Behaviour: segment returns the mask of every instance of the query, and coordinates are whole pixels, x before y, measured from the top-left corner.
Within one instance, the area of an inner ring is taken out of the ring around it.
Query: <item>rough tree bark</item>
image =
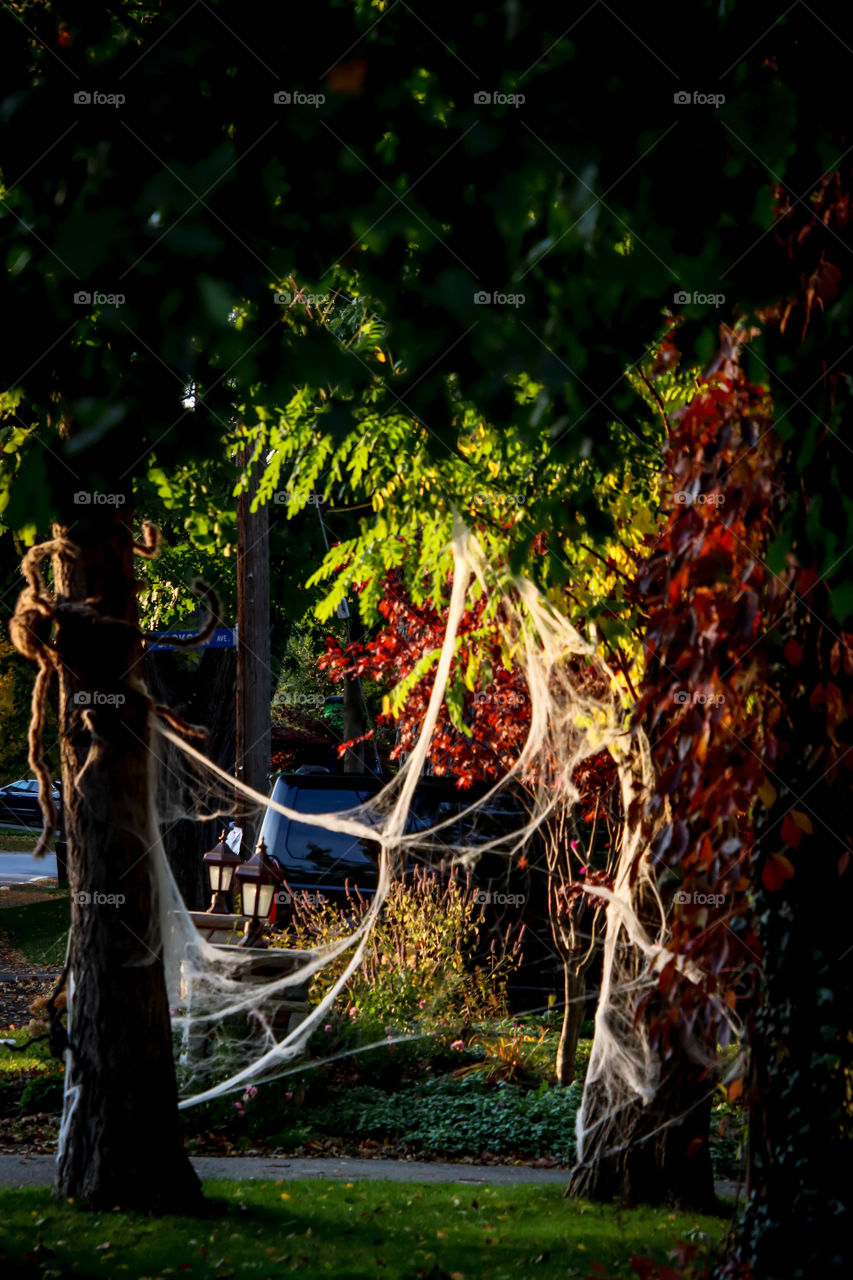
[[[662,1063],[654,1101],[646,1104],[625,1086],[619,1087],[618,1107],[613,1107],[612,1081],[606,1076],[586,1084],[584,1098],[588,1137],[582,1160],[574,1169],[569,1188],[570,1195],[601,1201],[618,1200],[633,1203],[666,1204],[691,1211],[712,1212],[717,1206],[709,1144],[709,1131],[713,1082],[707,1072],[676,1054]],[[618,918],[609,910],[606,929],[620,929],[618,979],[608,1010],[600,1013],[627,1038],[638,1034],[635,1017],[636,983],[647,971],[647,963],[619,925]],[[654,936],[654,909],[638,894],[634,905],[650,936]],[[641,1020],[648,1025],[654,1013],[653,1006],[645,1010]]]
[[[575,1079],[577,1050],[584,1016],[586,983],[585,974],[593,956],[593,947],[582,949],[579,932],[581,914],[592,918],[592,911],[581,902],[579,910],[566,911],[561,892],[572,880],[566,832],[547,832],[548,903],[551,938],[561,963],[563,973],[564,1009],[555,1067],[556,1084],[567,1088]]]
[[[556,1059],[555,1074],[557,1084],[566,1088],[575,1080],[577,1051],[585,1012],[586,974],[596,954],[595,915],[594,905],[581,895],[575,902],[569,899],[567,892],[575,877],[571,862],[570,829],[565,811],[561,807],[548,821],[545,832],[548,908],[551,938],[562,965],[564,994],[564,1012]],[[590,840],[590,849],[595,841],[597,819]]]
[[[362,736],[366,730],[363,690],[360,677],[347,675],[344,679],[342,687],[343,703],[343,741],[351,741]],[[364,773],[370,771],[374,755],[374,748],[366,742],[361,742],[354,748],[348,749],[344,756],[343,773]],[[360,641],[364,639],[364,630],[357,602],[353,601],[347,629],[349,642]]]
[[[361,685],[357,677],[346,676],[343,682],[343,741],[350,741],[364,734],[365,730]],[[369,768],[365,757],[369,749],[365,743],[359,743],[356,747],[348,749],[344,756],[343,773],[365,773]]]
[[[749,1105],[747,1204],[739,1230],[738,1253],[753,1275],[775,1280],[802,1277],[840,1278],[851,1274],[850,1212],[853,1205],[853,942],[850,925],[853,920],[853,796],[850,785],[853,731],[849,710],[853,703],[853,660],[849,636],[832,616],[823,584],[795,604],[786,621],[789,636],[796,636],[806,657],[793,672],[781,663],[774,670],[778,704],[785,709],[774,728],[781,742],[770,776],[778,795],[760,830],[750,869],[755,891],[755,919],[762,960],[757,1007],[750,1026],[751,1059],[746,1097]],[[765,877],[767,859],[782,847],[794,872],[780,883]],[[791,810],[806,829],[792,824]]]
[[[54,556],[54,582],[60,606],[56,638],[59,665],[62,775],[72,904],[70,962],[73,985],[68,1083],[77,1094],[67,1119],[67,1134],[56,1173],[55,1194],[95,1207],[177,1212],[196,1210],[202,1200],[199,1181],[183,1148],[157,909],[152,887],[150,850],[156,837],[152,805],[153,761],[149,740],[149,703],[142,675],[142,648],[135,631],[137,615],[129,506],[83,507],[72,531],[79,554]]]
[[[567,1087],[573,1083],[576,1073],[577,1053],[585,1010],[586,980],[584,974],[575,973],[571,960],[562,960],[564,984],[564,1012],[557,1052],[555,1070],[556,1083],[560,1086]]]
[[[718,1207],[714,1187],[708,1139],[712,1100],[709,1094],[709,1082],[684,1069],[682,1062],[664,1072],[654,1103],[644,1107],[638,1100],[629,1100],[601,1131],[601,1142],[594,1145],[585,1162],[574,1170],[569,1188],[572,1195],[593,1200],[661,1204],[696,1212],[714,1212]],[[608,1096],[595,1085],[589,1117],[593,1123],[608,1113]]]

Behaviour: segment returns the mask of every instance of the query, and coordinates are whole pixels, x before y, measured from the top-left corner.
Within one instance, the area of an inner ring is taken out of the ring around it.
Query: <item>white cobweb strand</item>
[[[225,1079],[182,1100],[181,1106],[207,1101],[269,1075],[271,1070],[301,1054],[310,1035],[320,1024],[362,959],[374,923],[388,894],[415,786],[421,775],[450,670],[459,623],[464,612],[469,575],[465,564],[464,537],[454,548],[455,573],[446,636],[427,713],[418,742],[401,775],[402,785],[386,820],[379,827],[335,814],[309,815],[295,812],[240,784],[239,790],[247,797],[288,817],[326,830],[343,832],[376,842],[380,845],[379,880],[370,907],[360,925],[339,942],[317,948],[315,955],[291,973],[264,985],[263,1002],[268,1003],[280,992],[301,983],[352,946],[353,954],[342,972],[307,1018],[277,1042],[267,1024],[266,1048]],[[233,956],[199,941],[199,936],[181,901],[160,841],[156,842],[153,860],[160,899],[171,904],[170,942],[165,957],[170,1002],[183,1001],[192,1005],[183,1016],[175,1016],[172,1024],[187,1031],[203,1021],[220,1020],[250,1009],[258,1013],[259,996],[256,988],[247,988],[231,975],[223,976],[223,968],[244,966],[251,956]],[[168,730],[163,735],[232,786],[235,781]],[[206,994],[214,995],[210,1008],[198,1013],[195,1007]]]
[[[291,1072],[312,1033],[321,1026],[361,960],[386,897],[405,860],[438,850],[467,866],[487,849],[505,854],[509,861],[556,806],[572,807],[578,797],[572,778],[578,763],[608,747],[620,763],[623,788],[630,786],[624,715],[615,679],[595,655],[595,649],[527,580],[500,573],[489,564],[474,536],[457,520],[453,540],[454,577],[444,636],[428,708],[416,745],[398,774],[370,802],[369,810],[315,815],[291,810],[239,782],[156,720],[157,733],[176,748],[205,800],[207,820],[232,809],[235,795],[303,824],[378,843],[380,850],[378,886],[363,920],[346,936],[304,953],[292,972],[260,985],[241,981],[254,956],[236,948],[223,950],[204,941],[193,923],[173,878],[159,834],[158,814],[152,812],[151,864],[160,937],[152,930],[153,950],[162,949],[178,1057],[182,1109]],[[505,650],[525,676],[530,707],[530,729],[516,764],[482,797],[460,814],[425,831],[410,829],[409,813],[448,686],[460,624],[473,590],[500,604],[493,618]],[[626,1049],[626,1038],[607,1024],[607,1010],[615,982],[616,929],[607,928],[602,992],[590,1069],[593,1079],[612,1069],[638,1095],[650,1099],[656,1086],[654,1058],[646,1044]],[[447,845],[442,833],[490,801],[497,792],[522,782],[529,800],[527,821],[492,841],[475,845]],[[607,910],[649,958],[649,969],[665,955],[663,921],[658,938],[648,939],[633,910],[627,870],[639,848],[639,833],[624,831],[619,872]],[[302,984],[351,950],[342,972],[301,1024],[277,1038],[272,1024],[277,1001],[288,989]],[[600,699],[579,688],[568,667],[579,656],[595,662],[610,679],[610,696]],[[74,1103],[68,1093],[65,1111]],[[579,1133],[584,1137],[582,1109]]]
[[[641,996],[656,986],[658,972],[673,961],[678,972],[696,984],[704,977],[699,967],[681,955],[669,951],[666,944],[669,935],[665,909],[654,878],[641,825],[631,827],[624,816],[632,812],[633,803],[651,790],[654,777],[647,735],[639,729],[633,733],[631,757],[616,755],[622,803],[621,843],[612,891],[601,886],[587,885],[587,893],[602,897],[607,903],[602,972],[593,1041],[580,1107],[576,1117],[577,1165],[585,1164],[596,1147],[599,1155],[612,1155],[627,1145],[618,1137],[620,1113],[637,1102],[647,1107],[654,1102],[660,1086],[662,1062],[658,1048],[652,1042],[645,1019],[634,1017]],[[688,1056],[712,1069],[717,1061],[695,1035],[687,1046]],[[709,1002],[727,1020],[735,1037],[741,1034],[740,1020],[717,996]],[[652,937],[636,911],[641,893],[648,902],[643,915],[656,914],[657,931]],[[655,1131],[678,1122],[682,1117],[672,1114]],[[708,1092],[710,1097],[715,1087],[712,1077]]]
[[[663,908],[641,849],[641,829],[631,830],[623,820],[620,852],[612,890],[589,888],[607,900],[602,973],[593,1040],[580,1107],[576,1117],[576,1140],[578,1164],[584,1161],[600,1126],[609,1124],[614,1114],[634,1100],[649,1105],[657,1093],[661,1068],[642,1021],[634,1023],[631,1014],[635,1000],[628,1000],[627,985],[634,987],[637,1000],[651,980],[650,976],[626,983],[627,970],[635,967],[625,960],[632,947],[651,960],[662,944],[649,938],[636,913],[636,865],[639,856],[639,877],[651,890],[660,908],[660,930],[663,937],[665,925]],[[635,790],[630,765],[623,758],[618,765],[623,814],[628,815]],[[643,735],[635,736],[644,784],[652,777],[648,751]],[[591,1102],[596,1084],[604,1089],[607,1101],[603,1108]],[[590,1113],[595,1110],[597,1118],[593,1120]]]

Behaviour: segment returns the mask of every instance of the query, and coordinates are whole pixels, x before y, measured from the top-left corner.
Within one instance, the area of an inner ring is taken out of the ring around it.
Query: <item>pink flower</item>
[[[349,1008],[348,1013],[350,1017],[356,1017],[358,1012],[357,1007],[353,1005]]]
[[[333,1028],[331,1024],[326,1024],[323,1030],[327,1033],[331,1033]]]
[[[570,847],[573,853],[577,853],[579,846],[577,839],[570,842]]]
[[[587,868],[585,866],[581,866],[579,871],[579,875],[584,876],[586,873]]]
[[[462,1039],[458,1039],[451,1043],[450,1049],[457,1051],[462,1051],[464,1048],[464,1043]]]
[[[422,1009],[426,1006],[426,1002],[427,1003],[425,999],[421,999],[418,1003],[418,1009]]]
[[[285,1094],[286,1099],[292,1099],[292,1092],[288,1091]]]

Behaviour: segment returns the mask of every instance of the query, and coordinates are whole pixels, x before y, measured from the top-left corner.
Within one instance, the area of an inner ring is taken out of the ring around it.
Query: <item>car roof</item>
[[[376,793],[393,780],[390,776],[382,777],[369,773],[325,774],[300,774],[279,772],[273,785],[280,783],[286,787],[301,790],[345,791],[350,790],[357,792],[371,791]],[[478,800],[494,788],[494,782],[477,782],[463,789],[457,787],[458,779],[451,775],[427,775],[418,780],[417,792],[421,794],[436,794],[468,803]],[[511,787],[499,793],[499,797],[508,796],[519,799],[518,789]]]

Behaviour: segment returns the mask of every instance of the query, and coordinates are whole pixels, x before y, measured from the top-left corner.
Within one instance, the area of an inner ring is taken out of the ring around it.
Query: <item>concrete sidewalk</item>
[[[482,1166],[397,1160],[331,1158],[197,1157],[192,1162],[201,1179],[258,1179],[269,1180],[310,1178],[339,1181],[382,1180],[437,1183],[457,1182],[509,1185],[524,1183],[567,1183],[568,1170],[530,1168],[523,1166]],[[53,1156],[34,1156],[0,1155],[0,1186],[49,1185],[52,1180],[55,1162]]]
[[[221,1179],[293,1180],[310,1178],[333,1181],[386,1180],[403,1183],[460,1183],[474,1185],[566,1184],[570,1175],[567,1169],[546,1169],[506,1165],[486,1166],[394,1160],[341,1158],[319,1158],[199,1157],[191,1161],[202,1180]],[[48,1186],[52,1180],[55,1160],[50,1156],[0,1155],[0,1186]],[[735,1198],[738,1191],[737,1183],[720,1181],[714,1184],[719,1197]]]

